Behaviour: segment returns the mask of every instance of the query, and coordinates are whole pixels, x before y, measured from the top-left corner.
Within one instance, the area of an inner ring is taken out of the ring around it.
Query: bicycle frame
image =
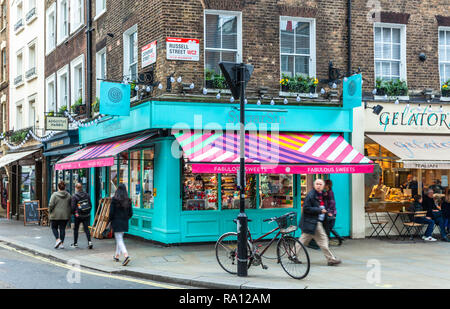
[[[253,248],[254,244],[262,240],[267,236],[280,229],[279,227],[274,228],[274,229],[260,237],[255,240],[252,239],[251,234],[249,229],[248,231],[249,237],[249,241],[253,250]],[[281,233],[281,231],[278,231],[278,232],[273,239],[270,240],[270,242],[264,249],[260,254],[260,256],[263,256],[264,254],[268,249],[271,246]],[[253,256],[253,251],[252,253]]]

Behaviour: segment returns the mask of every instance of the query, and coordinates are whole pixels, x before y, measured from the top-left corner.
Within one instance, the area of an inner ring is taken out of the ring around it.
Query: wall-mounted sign
[[[199,47],[200,43],[198,39],[182,38],[176,38],[166,37],[166,45],[167,59],[170,60],[198,61],[199,61],[200,57],[200,49]]]
[[[365,110],[365,132],[408,133],[418,133],[422,134],[439,133],[450,133],[450,108],[444,105],[441,107],[434,104],[430,106],[429,104],[422,105],[420,108],[418,104],[411,104],[407,105],[404,103],[399,104],[387,103],[378,103],[383,106],[382,112],[378,115],[373,114],[370,108]]]
[[[110,115],[129,116],[130,112],[130,99],[131,87],[128,83],[127,85],[118,83],[114,83],[102,81],[100,84],[100,114]]]
[[[64,117],[50,116],[46,116],[45,121],[45,130],[58,131],[67,131],[68,129],[68,118]]]
[[[142,58],[142,68],[146,67],[156,62],[157,56],[157,48],[156,50],[157,45],[157,41],[154,41],[150,43],[141,48]]]

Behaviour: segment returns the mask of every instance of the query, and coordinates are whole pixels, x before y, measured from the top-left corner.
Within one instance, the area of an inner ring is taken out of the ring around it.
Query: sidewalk
[[[79,249],[69,248],[73,238],[73,230],[68,229],[66,234],[65,249],[54,249],[54,239],[49,227],[31,226],[24,226],[22,221],[8,221],[0,218],[0,241],[24,249],[65,262],[74,259],[80,261],[82,266],[104,272],[127,275],[159,281],[210,288],[262,288],[290,289],[321,288],[341,289],[352,288],[450,288],[450,243],[438,242],[433,243],[380,240],[375,239],[365,240],[348,240],[340,247],[331,247],[332,251],[343,260],[343,264],[337,267],[328,267],[322,253],[316,250],[308,250],[312,262],[310,273],[305,280],[297,280],[290,278],[274,260],[264,259],[269,270],[264,270],[259,266],[249,268],[248,277],[242,278],[228,274],[221,269],[215,259],[214,244],[179,245],[167,247],[140,240],[125,238],[126,245],[132,259],[131,263],[126,267],[112,261],[115,245],[114,239],[104,240],[93,239],[94,249],[88,250],[85,235],[80,231]],[[378,262],[381,268],[380,283],[369,283],[366,277],[377,278],[371,275]],[[272,250],[268,252],[267,257],[275,257],[274,245]],[[368,261],[377,260],[368,268]]]

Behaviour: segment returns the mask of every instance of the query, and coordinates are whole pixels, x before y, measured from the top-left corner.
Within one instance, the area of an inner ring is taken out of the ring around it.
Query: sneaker
[[[62,241],[60,240],[56,240],[56,243],[54,247],[56,250],[59,246],[60,248],[60,246],[62,243]]]
[[[130,261],[131,260],[129,256],[128,257],[127,256],[122,264],[124,266],[126,266]]]
[[[422,240],[426,240],[427,237],[426,236],[422,236]]]
[[[335,260],[333,260],[328,262],[328,266],[336,266],[342,263],[342,261],[337,259]]]
[[[72,248],[78,248],[78,244],[76,243],[74,243],[69,246]]]
[[[59,246],[60,249],[64,249],[64,246],[62,242],[61,243]]]
[[[89,241],[88,244],[88,248],[91,249],[93,248],[93,245],[91,241]]]
[[[120,261],[118,257],[117,259],[114,255],[113,258],[113,259],[115,262],[119,262]]]
[[[433,242],[438,240],[430,236],[428,237],[424,237],[423,240],[426,241]]]

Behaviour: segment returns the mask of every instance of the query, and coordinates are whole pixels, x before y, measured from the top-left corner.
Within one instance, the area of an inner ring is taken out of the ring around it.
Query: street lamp
[[[220,62],[219,66],[229,86],[233,96],[236,99],[240,98],[240,159],[239,180],[240,187],[240,212],[237,219],[237,223],[238,243],[237,242],[238,255],[237,274],[241,277],[247,277],[247,241],[248,219],[245,213],[245,131],[245,89],[248,82],[249,81],[254,68],[252,65],[242,63],[224,62]]]

